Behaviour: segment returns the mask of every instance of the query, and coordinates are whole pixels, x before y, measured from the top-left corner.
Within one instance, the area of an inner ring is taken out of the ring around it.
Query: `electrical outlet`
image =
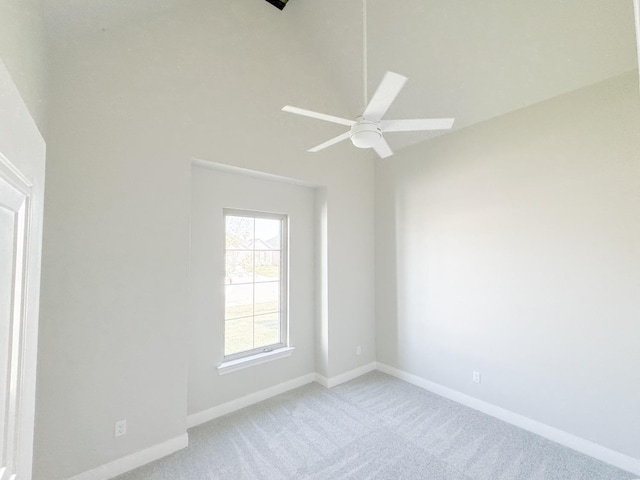
[[[125,435],[127,432],[127,425],[126,418],[125,420],[121,420],[116,422],[115,425],[115,437],[119,437]]]
[[[481,373],[477,371],[474,371],[473,374],[473,382],[479,384],[481,383]]]
[[[362,353],[362,348],[361,346],[357,346],[356,349],[356,353],[357,355],[361,355]]]

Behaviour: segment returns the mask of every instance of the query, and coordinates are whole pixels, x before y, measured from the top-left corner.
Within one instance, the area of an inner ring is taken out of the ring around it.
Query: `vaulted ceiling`
[[[368,89],[370,97],[385,71],[391,70],[409,77],[409,81],[388,114],[388,118],[399,118],[452,116],[457,118],[455,128],[462,128],[606,79],[637,68],[633,0],[540,0],[533,2],[506,0],[467,1],[405,0],[398,2],[368,0]],[[255,13],[267,22],[275,15],[284,16],[297,36],[290,41],[302,44],[326,72],[332,88],[343,100],[344,110],[325,112],[355,118],[363,109],[363,0],[291,0],[281,13],[263,0],[239,0],[255,3]],[[201,4],[223,0],[132,0],[126,3],[107,0],[44,0],[51,45],[78,40],[93,32],[135,25],[160,14],[165,15],[175,9],[196,8]],[[394,149],[431,138],[429,133],[392,135],[388,141]],[[324,105],[299,105],[322,112]]]
[[[48,31],[52,41],[68,38],[78,37],[105,29],[110,29],[145,21],[154,16],[172,9],[183,7],[195,2],[191,0],[133,0],[124,2],[120,1],[100,0],[43,0],[44,5]]]

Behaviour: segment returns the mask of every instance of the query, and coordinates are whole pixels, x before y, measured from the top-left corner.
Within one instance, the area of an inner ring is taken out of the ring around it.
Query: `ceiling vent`
[[[286,5],[288,1],[289,0],[267,0],[269,3],[275,6],[281,10],[283,10]]]

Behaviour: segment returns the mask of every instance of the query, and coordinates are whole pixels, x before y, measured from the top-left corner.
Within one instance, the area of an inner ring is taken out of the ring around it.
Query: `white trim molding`
[[[634,0],[634,5],[635,25],[637,44],[638,66],[640,69],[640,0]]]
[[[375,370],[388,374],[424,389],[538,435],[594,458],[634,474],[640,475],[640,460],[623,454],[508,410],[379,362],[373,362],[333,377],[328,378],[316,373],[311,373],[188,416],[186,421],[189,429],[315,381],[327,388],[332,388]],[[186,434],[171,440],[134,454],[122,458],[74,477],[68,480],[107,480],[187,447],[188,438]]]
[[[200,412],[188,415],[187,420],[187,428],[192,428],[225,415],[302,386],[314,382],[314,381],[327,388],[332,388],[376,369],[376,362],[370,363],[334,377],[328,378],[316,373],[311,373],[277,385],[253,393],[231,401],[221,404]]]
[[[420,377],[378,362],[377,370],[395,377],[446,398],[496,418],[545,438],[636,475],[640,475],[640,460],[610,449],[569,433],[468,395]]]
[[[96,468],[77,475],[68,480],[107,480],[159,459],[176,452],[188,446],[188,434],[186,433],[162,443],[116,460]]]
[[[187,420],[187,428],[192,428],[222,416],[257,403],[283,393],[313,382],[317,374],[311,373],[277,385],[253,393],[231,401],[215,406],[211,408],[194,414],[188,415]]]
[[[5,64],[0,58],[0,170],[0,202],[6,214],[13,216],[13,228],[2,228],[0,239],[3,256],[3,269],[9,268],[11,278],[1,286],[3,298],[8,299],[10,307],[0,314],[1,343],[0,348],[0,455],[0,475],[1,479],[27,480],[32,478],[38,339],[45,173],[46,145]],[[11,221],[3,218],[3,224]]]
[[[225,375],[240,370],[256,365],[291,356],[296,347],[282,347],[274,350],[245,357],[225,362],[217,367],[218,373],[220,375]]]
[[[315,373],[315,381],[326,388],[332,388],[343,383],[347,382],[360,376],[375,370],[377,366],[376,362],[373,362],[333,377],[328,378],[319,374]]]
[[[10,218],[11,227],[6,231],[0,232],[2,247],[7,249],[9,277],[9,284],[2,286],[2,296],[9,301],[9,307],[0,320],[0,337],[4,337],[0,345],[0,447],[0,479],[23,479],[31,476],[33,432],[33,416],[34,396],[27,393],[33,391],[31,378],[35,372],[35,361],[37,336],[34,332],[38,322],[37,307],[38,298],[32,298],[37,291],[31,271],[34,261],[40,264],[33,247],[41,239],[33,239],[32,183],[0,152],[0,206]]]

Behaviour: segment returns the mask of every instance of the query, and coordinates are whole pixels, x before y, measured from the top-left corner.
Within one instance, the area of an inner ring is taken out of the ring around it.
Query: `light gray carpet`
[[[510,480],[631,480],[634,476],[527,432],[379,372],[374,372],[329,390],[314,383],[189,430],[190,445],[187,449],[121,476],[117,480],[188,480],[301,479],[326,480],[349,479]]]

